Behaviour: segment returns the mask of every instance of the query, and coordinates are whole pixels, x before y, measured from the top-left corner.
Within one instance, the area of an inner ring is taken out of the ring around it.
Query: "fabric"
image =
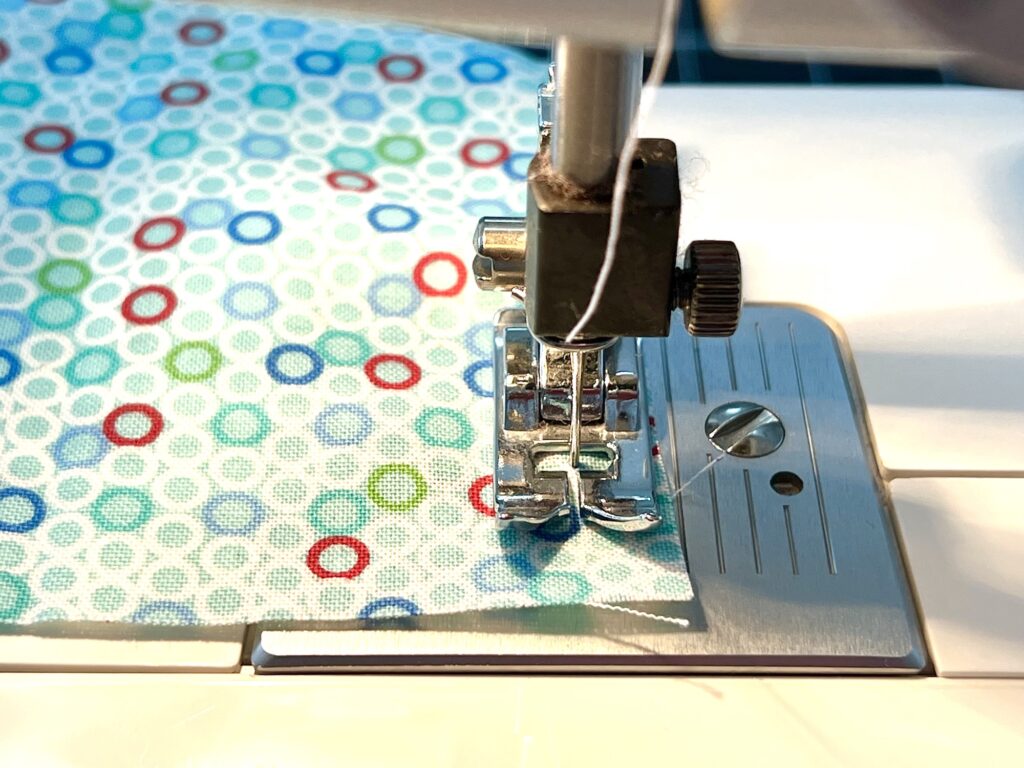
[[[675,528],[634,536],[577,526],[542,532],[496,531],[493,524],[491,316],[508,298],[480,293],[467,278],[470,236],[479,215],[520,213],[524,206],[524,173],[536,140],[535,91],[547,64],[510,49],[406,28],[284,19],[139,0],[0,2],[0,622],[68,619],[185,624],[237,623],[265,619],[334,619],[547,604],[691,596]]]

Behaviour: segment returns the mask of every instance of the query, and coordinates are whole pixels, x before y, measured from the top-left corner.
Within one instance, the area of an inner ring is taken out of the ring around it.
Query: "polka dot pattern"
[[[76,620],[174,624],[234,624],[268,619],[375,620],[421,614],[572,602],[687,598],[691,594],[676,531],[621,536],[566,523],[540,532],[495,529],[492,466],[493,374],[490,321],[503,298],[476,290],[469,279],[470,237],[478,215],[522,213],[526,169],[536,145],[535,90],[546,77],[544,64],[506,47],[362,21],[305,21],[155,0],[78,0],[74,3],[8,2],[0,18],[0,308],[0,623]]]

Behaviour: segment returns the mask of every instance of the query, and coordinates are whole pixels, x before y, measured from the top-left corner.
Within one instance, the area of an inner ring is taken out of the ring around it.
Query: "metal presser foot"
[[[495,504],[499,527],[514,522],[538,526],[562,516],[580,515],[580,519],[619,531],[643,531],[662,522],[655,503],[649,427],[640,378],[639,358],[635,339],[621,339],[606,347],[573,353],[541,344],[528,331],[525,312],[520,309],[501,310],[495,321],[496,439]],[[579,402],[573,402],[573,356],[578,354],[582,383]],[[572,408],[579,407],[578,462],[573,462]]]

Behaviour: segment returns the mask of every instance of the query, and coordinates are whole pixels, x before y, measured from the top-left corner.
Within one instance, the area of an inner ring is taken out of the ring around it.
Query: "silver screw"
[[[512,217],[485,217],[479,220],[474,237],[474,246],[476,253],[473,264],[474,278],[479,288],[486,290],[507,290],[523,286],[525,282],[526,225],[525,219]]]
[[[779,417],[765,406],[750,402],[741,401],[728,403],[713,410],[709,415],[705,424],[705,431],[708,438],[715,447],[729,455],[745,458],[755,458],[765,456],[774,452],[782,445],[785,437],[785,429]]]

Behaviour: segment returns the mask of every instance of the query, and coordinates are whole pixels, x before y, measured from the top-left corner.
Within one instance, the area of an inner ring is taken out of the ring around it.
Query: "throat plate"
[[[826,321],[796,308],[747,306],[739,331],[729,339],[697,339],[677,328],[668,339],[643,341],[645,388],[654,412],[655,432],[677,487],[687,484],[679,502],[688,563],[708,634],[701,650],[748,665],[774,666],[780,660],[806,668],[873,665],[917,668],[923,664],[923,646],[855,383],[851,384],[841,342]],[[737,433],[749,432],[764,449],[724,455],[707,435],[721,435],[720,414],[736,413]]]

